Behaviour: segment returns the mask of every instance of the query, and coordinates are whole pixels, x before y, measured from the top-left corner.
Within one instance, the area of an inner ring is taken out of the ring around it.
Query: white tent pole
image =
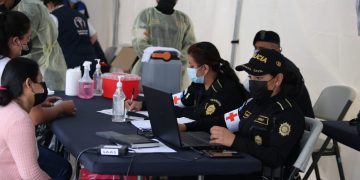
[[[119,18],[120,4],[120,0],[115,0],[113,1],[114,7],[114,19],[113,26],[114,24],[113,29],[113,35],[112,46],[118,46],[119,42],[118,44],[119,39],[118,41],[119,22]]]
[[[239,42],[239,38],[240,20],[241,14],[242,0],[237,0],[236,11],[235,21],[234,25],[233,40],[231,41],[232,45],[231,54],[230,64],[233,68],[234,67],[236,55],[236,49],[238,46]]]

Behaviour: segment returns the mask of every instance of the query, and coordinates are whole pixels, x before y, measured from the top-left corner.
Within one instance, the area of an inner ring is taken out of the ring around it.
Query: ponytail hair
[[[24,14],[20,12],[16,11],[8,11],[0,13],[0,55],[5,56],[9,56],[10,52],[10,48],[8,44],[11,37],[17,37],[21,38],[29,31],[31,26],[29,18]]]
[[[33,60],[21,57],[18,57],[11,60],[7,63],[5,67],[1,78],[0,99],[0,106],[5,106],[9,104],[10,102],[23,94],[23,83],[27,80],[25,79],[30,78],[33,82],[37,82],[37,77],[39,72],[39,67],[37,63],[38,62],[33,61]]]
[[[245,97],[247,97],[247,92],[243,86],[240,82],[238,77],[235,72],[231,67],[228,61],[225,60],[221,58],[220,54],[216,47],[212,43],[208,42],[200,42],[194,44],[190,46],[188,50],[188,54],[192,56],[195,62],[200,65],[206,64],[210,66],[211,67],[213,71],[217,72],[218,74],[222,74],[229,79],[233,81],[237,85],[240,92]]]

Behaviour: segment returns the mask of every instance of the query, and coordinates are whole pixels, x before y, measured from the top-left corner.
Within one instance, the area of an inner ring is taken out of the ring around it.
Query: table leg
[[[204,180],[204,176],[202,175],[198,175],[198,180]]]

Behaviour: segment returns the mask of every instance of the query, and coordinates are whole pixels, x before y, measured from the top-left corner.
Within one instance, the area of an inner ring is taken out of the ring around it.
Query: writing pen
[[[133,104],[134,92],[134,88],[132,88],[132,91],[130,100],[129,105],[131,111],[131,105]],[[128,112],[129,112],[129,111],[128,110]],[[126,114],[127,114],[127,113],[126,112]]]
[[[133,103],[134,93],[135,89],[133,88],[132,88],[131,101],[130,99],[131,105]]]

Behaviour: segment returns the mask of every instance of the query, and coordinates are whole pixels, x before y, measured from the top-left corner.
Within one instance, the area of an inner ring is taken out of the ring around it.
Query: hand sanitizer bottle
[[[118,79],[116,91],[114,93],[113,98],[112,121],[115,122],[125,122],[125,95],[122,89],[121,77],[119,76],[118,75]]]
[[[94,85],[94,96],[101,96],[102,94],[102,81],[101,77],[102,71],[101,73],[100,59],[94,59],[97,61],[96,70],[93,75]]]
[[[85,61],[83,64],[84,68],[84,72],[83,76],[79,81],[79,87],[78,96],[83,99],[91,99],[93,96],[94,87],[94,83],[92,79],[91,79],[89,74],[91,62],[89,61]]]

